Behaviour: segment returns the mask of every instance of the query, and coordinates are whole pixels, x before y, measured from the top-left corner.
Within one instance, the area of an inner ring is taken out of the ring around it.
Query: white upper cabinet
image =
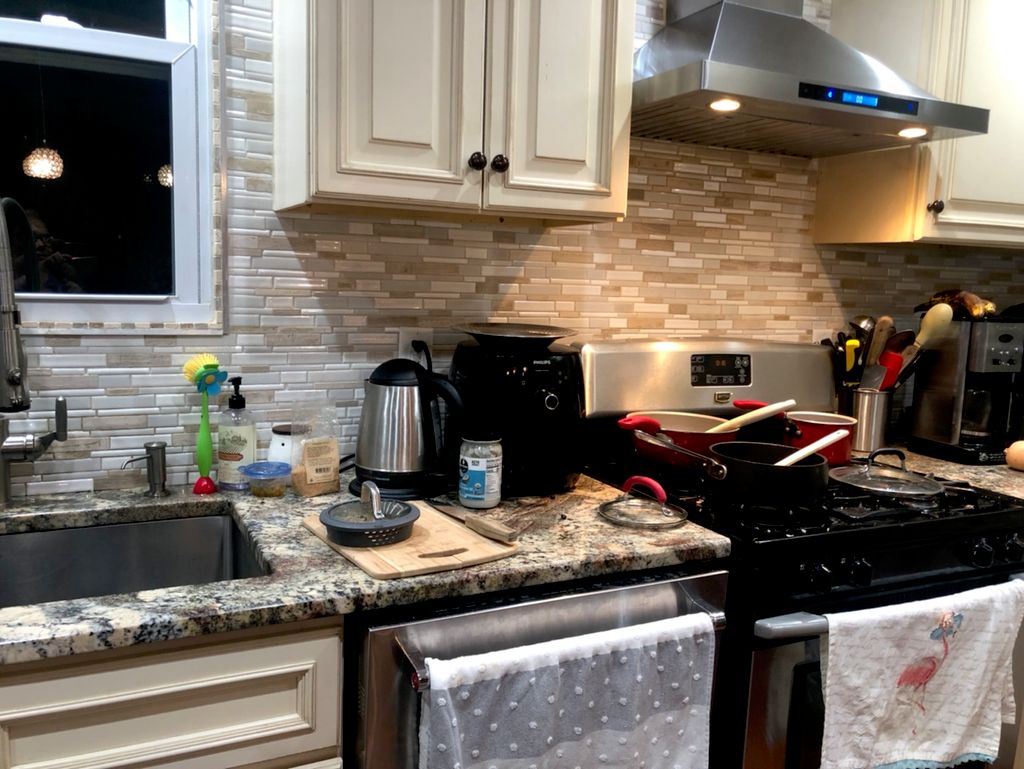
[[[274,6],[275,135],[274,204],[278,210],[317,202],[470,212],[486,211],[578,219],[602,219],[624,215],[626,206],[633,18],[633,0],[416,0],[276,0]]]
[[[861,155],[819,160],[818,204],[814,236],[817,243],[906,242],[918,241],[1018,246],[1024,242],[1024,187],[1019,180],[1024,169],[1024,106],[1019,78],[1024,68],[1024,52],[1019,33],[1024,27],[1024,2],[1011,0],[833,0],[832,33],[878,59],[941,98],[990,109],[989,134]]]

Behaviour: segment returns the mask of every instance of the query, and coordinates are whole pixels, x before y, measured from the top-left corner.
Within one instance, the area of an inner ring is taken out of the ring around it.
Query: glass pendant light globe
[[[51,148],[43,146],[35,149],[23,160],[23,170],[26,175],[33,178],[51,180],[60,178],[63,172],[64,163],[59,153]]]
[[[165,164],[158,169],[157,174],[157,180],[161,185],[169,188],[173,186],[173,175],[172,168],[169,164]]]

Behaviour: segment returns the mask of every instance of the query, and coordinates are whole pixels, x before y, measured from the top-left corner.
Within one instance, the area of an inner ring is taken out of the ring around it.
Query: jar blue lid
[[[238,468],[239,472],[247,477],[256,479],[273,478],[289,474],[291,470],[290,464],[283,462],[276,462],[262,461],[246,465]]]

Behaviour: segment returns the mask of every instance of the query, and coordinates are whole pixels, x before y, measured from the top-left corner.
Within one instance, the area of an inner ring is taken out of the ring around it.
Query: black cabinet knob
[[[941,213],[944,209],[945,205],[944,201],[940,199],[927,204],[926,209],[930,212],[937,214]]]
[[[481,171],[487,166],[487,157],[481,152],[473,152],[468,160],[469,167],[474,170]]]
[[[494,157],[490,164],[492,170],[498,173],[503,173],[507,171],[510,165],[507,157],[500,154],[495,156]]]

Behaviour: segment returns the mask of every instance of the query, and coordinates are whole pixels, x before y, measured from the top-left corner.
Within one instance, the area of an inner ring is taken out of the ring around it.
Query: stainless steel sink
[[[0,535],[0,607],[26,605],[45,602],[261,576],[271,573],[255,546],[230,514],[212,515]]]

